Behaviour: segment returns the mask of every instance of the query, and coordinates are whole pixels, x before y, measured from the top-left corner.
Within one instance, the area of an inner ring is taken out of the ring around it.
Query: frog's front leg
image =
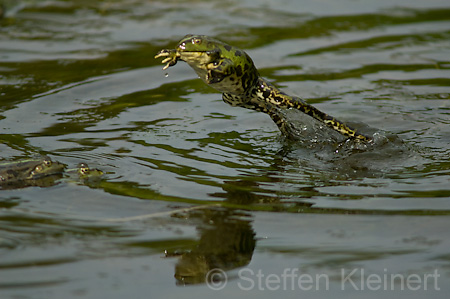
[[[171,66],[175,65],[180,57],[180,54],[174,49],[164,49],[160,51],[159,51],[155,57],[155,58],[164,57],[165,57],[162,61],[163,65],[165,63],[167,63],[163,68],[163,70],[165,70]]]

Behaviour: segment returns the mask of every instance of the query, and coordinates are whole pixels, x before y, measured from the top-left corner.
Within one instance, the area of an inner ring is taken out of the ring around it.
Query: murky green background
[[[443,0],[378,1],[354,0],[238,0],[156,1],[133,0],[4,1],[5,15],[0,21],[0,160],[13,161],[44,154],[72,167],[83,161],[108,173],[102,181],[89,184],[65,181],[48,188],[33,187],[0,191],[0,298],[219,298],[241,297],[252,298],[350,298],[363,295],[367,298],[447,298],[450,291],[450,161],[450,4]],[[286,141],[267,115],[223,104],[220,95],[200,81],[187,65],[180,63],[166,71],[154,56],[161,48],[171,48],[187,33],[208,34],[245,49],[257,64],[262,75],[286,91],[302,97],[332,115],[375,131],[387,141],[372,151],[341,151],[319,140],[297,143]],[[369,275],[416,275],[423,281],[415,291],[397,281],[385,291],[360,290],[360,284]],[[328,288],[322,284],[303,291],[289,280],[272,283],[265,280],[271,273],[279,278],[288,269],[313,277],[318,274],[329,276]],[[218,292],[204,284],[205,274],[212,268],[224,269],[229,282]],[[342,272],[356,270],[357,288],[349,284],[342,287]],[[424,284],[423,277],[438,272],[438,291],[431,280]],[[147,218],[123,218],[150,214]],[[265,276],[258,283],[257,272]]]

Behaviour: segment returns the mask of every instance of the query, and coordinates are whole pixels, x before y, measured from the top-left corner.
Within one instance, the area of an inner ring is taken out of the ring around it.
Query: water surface
[[[166,297],[260,297],[310,298],[363,296],[370,298],[445,298],[449,290],[450,136],[450,7],[447,1],[252,1],[152,1],[136,0],[96,1],[4,1],[5,15],[0,21],[0,146],[1,161],[16,161],[44,154],[73,168],[81,161],[108,173],[101,181],[85,182],[63,180],[53,186],[0,190],[0,294],[2,298],[121,298],[125,296],[157,298]],[[314,133],[300,142],[285,140],[267,115],[226,105],[219,94],[204,84],[186,64],[180,63],[166,71],[154,56],[161,48],[173,48],[186,33],[207,34],[247,50],[263,76],[287,92],[301,97],[322,110],[377,136],[377,147],[361,148],[330,143],[320,128],[302,115],[290,116]],[[395,274],[422,279],[410,289],[399,280],[376,291],[342,283],[342,275],[355,270],[353,280]],[[258,281],[257,274],[281,278],[284,272],[328,277],[310,289],[300,289],[297,275],[294,283]],[[214,291],[205,282],[205,275],[213,268],[222,269],[229,280],[222,290]],[[437,289],[431,278],[424,284],[424,277],[438,272]]]

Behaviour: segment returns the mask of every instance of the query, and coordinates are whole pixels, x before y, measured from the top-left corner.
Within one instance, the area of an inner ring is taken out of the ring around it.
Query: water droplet
[[[164,75],[166,78],[170,76],[169,75],[168,73],[164,73],[166,74]]]

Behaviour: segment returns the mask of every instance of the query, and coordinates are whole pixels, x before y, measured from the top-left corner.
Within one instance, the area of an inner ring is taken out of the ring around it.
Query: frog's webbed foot
[[[164,49],[160,51],[159,51],[155,57],[156,58],[165,57],[162,61],[163,64],[167,63],[166,64],[163,68],[163,70],[165,70],[171,66],[175,65],[180,57],[179,53],[174,49]]]

